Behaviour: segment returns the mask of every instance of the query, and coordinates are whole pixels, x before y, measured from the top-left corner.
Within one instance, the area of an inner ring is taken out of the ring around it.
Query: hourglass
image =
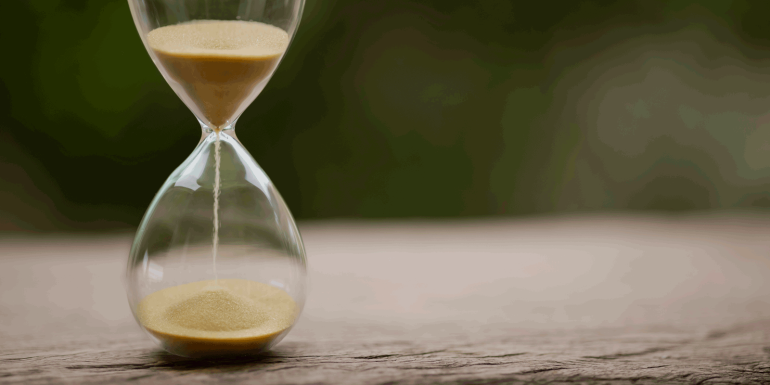
[[[258,353],[268,349],[280,341],[295,323],[304,305],[306,272],[306,259],[302,240],[288,208],[267,176],[237,139],[234,129],[238,117],[263,89],[287,49],[299,22],[304,0],[128,0],[140,36],[153,61],[171,87],[196,116],[202,127],[202,138],[193,152],[168,178],[152,201],[140,224],[129,255],[126,275],[128,300],[135,318],[156,343],[171,353],[192,357]]]

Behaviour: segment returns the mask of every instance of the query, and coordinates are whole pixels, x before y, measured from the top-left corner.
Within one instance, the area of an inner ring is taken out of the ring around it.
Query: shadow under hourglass
[[[207,372],[252,372],[266,369],[275,364],[285,363],[288,356],[284,354],[278,348],[278,351],[270,351],[255,355],[208,358],[189,358],[174,355],[162,350],[158,350],[154,351],[148,355],[148,360],[151,361],[151,366],[156,369],[176,371],[195,371],[204,370]]]

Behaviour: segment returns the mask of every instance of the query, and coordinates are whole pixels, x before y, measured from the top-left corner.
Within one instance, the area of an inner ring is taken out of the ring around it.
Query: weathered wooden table
[[[506,383],[604,384],[715,383],[770,384],[770,220],[757,215],[724,214],[675,218],[613,216],[527,219],[511,221],[427,222],[320,222],[301,225],[309,254],[311,290],[303,317],[289,336],[269,354],[255,358],[224,361],[204,361],[173,357],[155,348],[132,319],[124,293],[122,275],[131,235],[38,237],[6,236],[0,240],[0,383],[105,383],[109,382],[170,383],[226,382],[308,384],[399,383],[501,384]]]

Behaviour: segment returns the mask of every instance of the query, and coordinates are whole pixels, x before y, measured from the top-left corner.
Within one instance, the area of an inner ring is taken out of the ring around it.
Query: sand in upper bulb
[[[298,310],[296,303],[284,290],[262,283],[240,279],[217,279],[190,283],[167,288],[150,294],[139,303],[137,313],[140,323],[171,352],[186,356],[196,356],[219,355],[258,352],[267,347],[294,323]]]
[[[217,129],[232,123],[234,115],[260,82],[266,79],[272,72],[288,46],[289,40],[288,34],[280,28],[259,22],[247,21],[224,21],[200,20],[157,28],[149,32],[147,38],[149,45],[155,52],[162,66],[171,78],[180,84],[208,121]]]

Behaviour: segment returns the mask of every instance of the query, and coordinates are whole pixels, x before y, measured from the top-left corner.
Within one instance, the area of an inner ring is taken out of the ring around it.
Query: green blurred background
[[[238,121],[238,137],[272,178],[297,219],[509,216],[605,210],[675,211],[770,207],[770,23],[770,1],[498,1],[309,0],[296,38],[269,85]],[[159,186],[193,149],[201,135],[195,119],[161,77],[141,44],[125,0],[29,0],[2,2],[0,37],[5,50],[0,77],[0,231],[108,230],[135,227]]]

